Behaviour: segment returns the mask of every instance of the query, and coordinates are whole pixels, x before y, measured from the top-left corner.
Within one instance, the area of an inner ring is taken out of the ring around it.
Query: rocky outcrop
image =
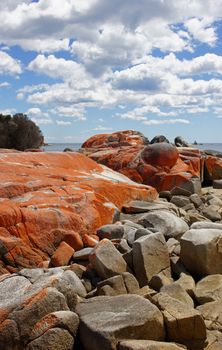
[[[82,145],[82,152],[96,161],[122,173],[138,183],[148,184],[155,187],[159,191],[170,190],[176,186],[183,187],[191,192],[196,192],[196,186],[193,182],[197,181],[196,177],[201,178],[202,174],[201,155],[199,151],[195,149],[186,148],[178,149],[173,145],[168,143],[164,137],[160,136],[153,139],[149,145],[142,135],[137,132],[131,131],[118,132],[120,133],[97,135],[93,136]],[[122,138],[131,140],[127,143],[122,141]]]
[[[6,152],[0,154],[0,273],[13,272],[25,267],[34,267],[41,266],[52,257],[51,265],[56,266],[68,264],[74,252],[86,246],[94,246],[99,238],[95,236],[97,228],[104,224],[110,223],[116,220],[123,205],[133,199],[151,199],[157,196],[155,189],[135,184],[126,177],[100,165],[80,153],[44,153],[18,152],[14,153]]]
[[[201,188],[201,182],[210,183],[214,180],[222,179],[222,161],[221,157],[214,153],[205,153],[195,148],[191,148],[183,138],[179,136],[175,138],[175,146],[171,144],[163,135],[156,136],[149,142],[142,134],[131,130],[109,134],[96,135],[87,140],[82,146],[82,152],[99,163],[104,164],[113,169],[127,176],[136,182],[150,185],[156,188],[159,192],[172,189],[179,186],[192,193],[199,193]]]

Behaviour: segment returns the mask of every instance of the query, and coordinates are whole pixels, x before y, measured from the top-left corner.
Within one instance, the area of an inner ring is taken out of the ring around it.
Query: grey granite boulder
[[[206,277],[199,281],[196,285],[195,294],[196,299],[200,305],[201,304],[202,304],[214,301],[219,301],[220,299],[222,303],[222,274],[217,274],[215,275],[211,275]]]
[[[169,238],[172,237],[176,238],[181,236],[184,232],[186,232],[189,228],[186,222],[172,213],[165,210],[160,210],[156,211],[150,212],[142,216],[138,221],[138,223],[143,225],[143,226],[147,228],[152,227],[156,228],[159,232],[163,233],[165,237]]]
[[[164,340],[165,336],[163,321],[163,316],[157,307],[147,300],[137,295],[120,295],[122,296],[106,297],[96,297],[82,302],[78,305],[76,310],[80,319],[80,325],[79,330],[80,338],[85,350],[97,350],[99,349],[114,350],[120,340],[127,339],[139,339]]]
[[[170,341],[178,342],[178,343],[186,345],[190,349],[203,349],[206,337],[206,327],[202,316],[200,312],[196,310],[192,307],[164,293],[159,293],[154,297],[158,307],[162,310],[167,331],[168,339]]]
[[[160,233],[154,233],[147,236],[144,236],[137,240],[133,244],[133,265],[136,277],[141,287],[146,285],[151,282],[153,276],[161,272],[165,273],[166,276],[170,277],[171,274],[169,253],[164,236]]]
[[[198,276],[204,276],[209,274],[213,274],[222,273],[222,230],[216,229],[191,229],[184,234],[181,238],[181,253],[180,257],[182,262],[188,271]]]
[[[107,239],[103,239],[103,240],[99,242],[90,255],[89,258],[91,264],[101,278],[106,279],[122,273],[127,271],[127,265],[125,261],[120,253],[115,247],[112,243],[112,242]]]

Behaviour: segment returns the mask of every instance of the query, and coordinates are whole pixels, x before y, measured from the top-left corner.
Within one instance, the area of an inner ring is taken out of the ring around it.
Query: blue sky
[[[139,0],[111,0],[0,0],[0,111],[4,114],[25,113],[40,126],[47,142],[82,142],[93,134],[114,132],[119,130],[134,129],[142,132],[150,139],[156,135],[163,134],[172,141],[176,135],[181,135],[190,142],[222,142],[222,18],[218,17],[222,12],[222,0]]]

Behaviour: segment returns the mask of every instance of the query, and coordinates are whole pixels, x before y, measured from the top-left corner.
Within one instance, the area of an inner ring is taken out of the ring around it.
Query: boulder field
[[[71,250],[69,244],[63,241],[58,260],[63,262],[63,266],[44,268],[24,268],[14,273],[7,273],[0,276],[0,349],[9,350],[176,350],[215,350],[222,349],[222,233],[222,190],[203,189],[201,195],[175,195],[175,191],[169,192],[168,197],[151,200],[133,200],[123,205],[118,221],[100,226],[96,231],[99,240],[94,247],[85,247],[75,251]],[[218,214],[218,219],[213,221],[208,218],[212,210]]]
[[[17,152],[1,151],[0,156],[0,274],[8,272],[15,272],[19,269],[42,266],[48,266],[49,260],[52,267],[66,264],[74,252],[84,247],[93,246],[99,240],[95,230],[103,224],[111,223],[117,219],[122,206],[134,198],[147,200],[155,199],[157,195],[155,188],[138,185],[126,177],[98,164],[84,155],[77,153],[47,153]]]
[[[99,135],[90,139],[83,145],[82,153],[71,152],[59,153],[0,151],[0,350],[208,350],[222,350],[222,195],[221,158],[209,152],[203,153],[189,147],[178,148],[170,144],[160,135],[150,142],[138,132],[128,131],[109,135]],[[217,188],[201,188],[201,181],[212,182]],[[184,140],[178,138],[175,143],[185,146]]]
[[[171,144],[163,136],[159,136],[150,141],[143,135],[139,132],[131,130],[126,131],[116,132],[112,134],[103,134],[93,136],[83,143],[81,151],[85,154],[99,163],[103,164],[127,176],[136,182],[141,183],[155,187],[159,192],[172,189],[177,186],[181,187],[191,192],[199,192],[201,187],[201,182],[217,180],[222,178],[222,158],[202,152],[197,149],[189,147],[177,147]],[[188,145],[184,142],[178,143],[176,137],[175,141],[176,145]]]

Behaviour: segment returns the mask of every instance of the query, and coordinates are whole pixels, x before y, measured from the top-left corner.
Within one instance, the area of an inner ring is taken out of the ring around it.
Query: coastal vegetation
[[[43,134],[38,126],[23,113],[19,113],[12,116],[10,115],[6,115],[0,114],[0,148],[16,149],[23,151],[27,149],[34,148],[39,148],[43,144],[44,140]]]

